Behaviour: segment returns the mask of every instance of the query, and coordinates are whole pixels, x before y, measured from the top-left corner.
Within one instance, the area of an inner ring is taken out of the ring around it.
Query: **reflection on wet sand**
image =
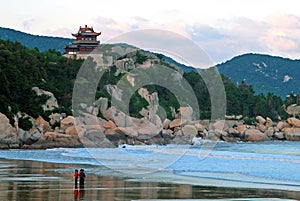
[[[37,201],[68,200],[120,200],[157,199],[201,199],[240,198],[270,197],[296,199],[300,199],[300,192],[278,191],[258,189],[221,188],[186,185],[180,185],[152,182],[135,182],[127,180],[123,178],[107,177],[97,176],[87,173],[86,178],[85,189],[74,189],[73,171],[76,165],[59,164],[27,161],[0,160],[0,200],[19,200],[26,201],[33,200]]]

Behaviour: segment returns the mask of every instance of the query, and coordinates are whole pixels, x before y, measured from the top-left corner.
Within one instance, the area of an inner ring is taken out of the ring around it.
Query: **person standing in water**
[[[84,183],[86,175],[85,174],[83,169],[80,169],[79,176],[79,184],[80,188],[84,188]]]
[[[78,183],[78,175],[79,177],[78,169],[75,169],[74,175],[75,185],[75,189],[77,189]]]

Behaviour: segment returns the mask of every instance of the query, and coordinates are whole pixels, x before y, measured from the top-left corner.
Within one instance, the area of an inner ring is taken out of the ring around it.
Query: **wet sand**
[[[39,162],[34,161],[14,160],[10,160],[0,159],[0,201],[11,201],[15,200],[26,201],[48,201],[59,200],[63,201],[76,200],[80,200],[93,201],[97,200],[108,201],[120,200],[124,201],[131,200],[152,200],[163,199],[167,200],[182,199],[186,200],[197,199],[210,199],[215,200],[220,199],[233,200],[233,198],[274,198],[291,199],[300,200],[300,192],[292,191],[257,189],[210,187],[182,184],[172,184],[161,182],[151,182],[135,181],[130,179],[114,177],[100,176],[88,173],[88,169],[93,167],[91,166],[82,165],[78,166],[74,165]],[[85,168],[87,175],[85,189],[74,189],[73,172],[75,168]]]

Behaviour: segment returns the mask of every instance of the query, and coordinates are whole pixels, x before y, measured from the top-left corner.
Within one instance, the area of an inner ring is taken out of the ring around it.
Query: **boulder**
[[[156,124],[157,120],[157,114],[159,103],[159,101],[157,92],[151,93],[150,94],[146,88],[140,88],[138,91],[139,95],[146,100],[148,104],[147,108],[148,112],[148,116],[144,116],[151,122],[155,124]]]
[[[86,125],[84,126],[83,126],[86,131],[95,130],[101,131],[104,132],[105,128],[103,126],[99,125]]]
[[[217,136],[221,137],[222,136],[229,136],[227,131],[221,130],[214,130],[214,132]]]
[[[65,133],[69,135],[82,136],[85,131],[82,127],[78,126],[76,126],[72,125],[74,126],[67,127],[65,131]]]
[[[286,108],[286,112],[291,115],[296,115],[300,114],[300,106],[297,105],[297,104],[293,104],[291,105]]]
[[[228,133],[234,136],[236,136],[240,137],[240,132],[237,130],[231,127],[228,129]]]
[[[231,120],[227,120],[225,121],[226,125],[230,128],[231,126],[233,128],[239,126],[237,125],[242,125],[243,123],[243,121]]]
[[[46,121],[40,116],[36,119],[35,123],[35,127],[41,127],[43,131],[43,133],[52,131],[52,129],[49,123]]]
[[[134,124],[131,117],[122,112],[116,112],[114,118],[113,116],[113,120],[118,127],[132,127]]]
[[[104,114],[104,113],[108,108],[108,99],[106,98],[100,97],[96,102],[95,100],[95,104],[98,108],[99,106],[99,109],[102,115]]]
[[[61,128],[65,130],[67,127],[75,125],[74,124],[74,117],[73,116],[69,116],[61,120],[60,125]]]
[[[116,135],[117,133],[118,128],[116,126],[115,128],[111,128],[107,129],[104,130],[104,134],[107,136]]]
[[[117,146],[117,144],[114,144],[108,140],[103,132],[95,130],[91,130],[91,131],[86,132],[83,137],[80,138],[81,142],[86,146],[84,147],[93,148],[112,148]]]
[[[212,130],[209,130],[206,136],[206,139],[214,141],[219,141],[220,139],[220,134],[216,133]]]
[[[3,148],[9,148],[18,146],[18,142],[17,138],[18,134],[17,133],[17,129],[13,128],[11,124],[10,125],[9,120],[4,114],[0,113],[0,147]]]
[[[120,131],[123,135],[131,137],[136,137],[138,136],[138,132],[136,131],[134,127],[118,127],[119,130],[116,132],[120,133]]]
[[[260,131],[256,129],[249,129],[245,131],[245,140],[248,141],[256,142],[268,140],[267,136],[263,133]]]
[[[127,80],[131,85],[133,88],[135,85],[135,77],[131,74],[127,74],[126,78]]]
[[[258,128],[261,132],[265,132],[268,128],[266,125],[260,124],[259,123]]]
[[[276,127],[280,130],[281,130],[285,127],[285,123],[286,122],[280,121],[278,122]]]
[[[205,130],[205,126],[200,123],[196,123],[195,126],[197,129],[197,131],[202,132]]]
[[[271,127],[273,123],[272,119],[268,117],[266,119],[266,125],[267,127]]]
[[[275,132],[274,135],[275,138],[279,140],[283,140],[284,138],[284,133],[282,132]]]
[[[153,137],[157,135],[162,131],[162,127],[158,127],[151,122],[147,121],[143,121],[141,124],[136,126],[136,129],[138,133],[138,138],[141,139],[148,139]]]
[[[295,127],[300,128],[300,120],[294,117],[290,118],[288,118],[287,121],[292,127]]]
[[[86,112],[89,114],[96,116],[99,114],[99,108],[94,106],[90,106],[86,108]]]
[[[47,148],[66,147],[82,147],[82,145],[78,136],[74,136],[70,135],[57,133],[53,132],[46,132],[45,134],[40,137],[38,141],[28,146],[24,146],[21,148],[32,148],[43,149]]]
[[[196,127],[193,125],[185,125],[182,129],[183,135],[186,135],[194,137],[197,136],[198,132]]]
[[[227,131],[229,128],[227,124],[226,124],[224,120],[217,120],[213,125],[213,129],[216,131],[220,131],[218,132],[223,131]]]
[[[149,115],[149,111],[147,109],[143,108],[142,109],[139,113],[140,114],[144,117],[148,117]]]
[[[193,137],[186,135],[179,135],[179,134],[175,136],[170,142],[172,144],[192,144],[192,141]]]
[[[236,129],[239,133],[241,137],[244,136],[245,132],[249,127],[248,125],[238,125],[236,128]]]
[[[55,123],[59,123],[62,119],[66,117],[66,114],[64,113],[59,114],[61,113],[53,113],[50,115],[49,116],[50,122],[49,120],[50,125],[54,125]]]
[[[188,106],[186,107],[181,107],[178,109],[179,113],[179,117],[177,118],[181,118],[182,121],[192,121],[193,119],[193,111],[192,107]]]
[[[287,139],[285,140],[296,141],[300,141],[300,128],[284,128],[283,130],[285,138]]]
[[[256,116],[256,120],[257,120],[259,124],[264,125],[266,123],[266,119],[265,119],[261,116]]]
[[[105,111],[104,110],[103,117],[107,120],[113,120],[115,115],[117,112],[115,107],[113,106],[109,108]]]
[[[134,61],[132,58],[126,58],[128,57],[121,59],[119,59],[114,61],[116,66],[121,72],[128,71],[130,69],[131,69],[135,68]]]
[[[116,128],[116,126],[114,122],[110,120],[108,121],[105,123],[104,123],[103,127],[106,129],[111,129]]]
[[[106,90],[112,97],[113,98],[119,101],[122,101],[123,90],[118,88],[117,85],[111,85],[109,84],[105,86],[106,88]]]
[[[268,128],[264,133],[270,138],[272,138],[274,135],[274,128],[272,127],[268,127]]]
[[[41,138],[43,134],[42,133],[39,129],[35,128],[30,129],[29,131],[25,131],[21,129],[19,129],[19,139],[22,144],[25,144],[30,145],[36,142]]]
[[[237,141],[235,137],[231,135],[223,135],[222,134],[221,139],[227,142],[236,142]]]
[[[171,122],[169,127],[172,128],[176,127],[180,127],[182,123],[181,119],[175,119],[172,121]]]
[[[163,125],[163,129],[168,129],[170,125],[171,121],[169,119],[165,119],[162,124]]]
[[[83,112],[85,113],[82,113],[74,119],[74,125],[85,125],[83,126],[90,125],[96,125],[100,124],[100,126],[103,121],[101,118],[99,118],[95,115],[89,113]]]

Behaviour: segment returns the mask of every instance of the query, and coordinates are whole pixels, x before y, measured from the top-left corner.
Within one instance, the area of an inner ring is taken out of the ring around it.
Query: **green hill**
[[[64,51],[63,47],[73,41],[73,39],[58,37],[40,36],[30,34],[15,30],[7,28],[4,28],[0,27],[0,38],[4,40],[9,40],[13,42],[17,41],[21,43],[30,49],[37,48],[41,51],[45,51],[50,49],[54,49],[63,53]]]
[[[236,84],[240,84],[243,80],[252,85],[255,90],[257,94],[263,93],[265,95],[270,92],[275,94],[283,98],[287,95],[291,93],[300,94],[300,89],[299,85],[300,81],[300,60],[293,60],[286,58],[272,56],[268,55],[254,54],[245,54],[235,57],[232,59],[221,64],[217,65],[219,72],[231,78]]]

